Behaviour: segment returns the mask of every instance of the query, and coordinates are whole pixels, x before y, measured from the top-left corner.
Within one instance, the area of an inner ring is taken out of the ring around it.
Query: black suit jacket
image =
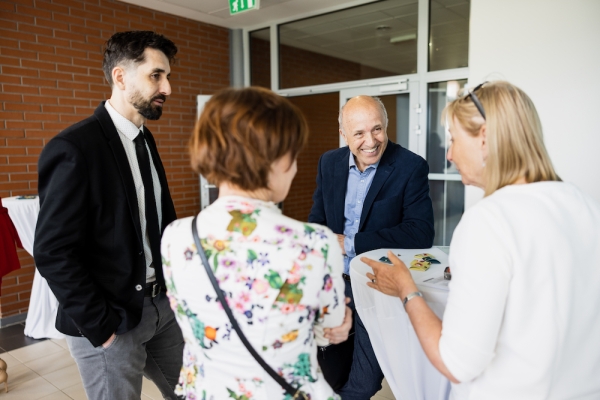
[[[38,162],[40,206],[34,244],[34,257],[39,272],[48,282],[59,303],[56,326],[59,331],[72,336],[84,335],[97,347],[105,342],[113,332],[122,334],[136,327],[140,321],[143,307],[146,270],[136,191],[129,163],[119,135],[102,101],[92,116],[68,128],[52,139],[43,149]],[[165,174],[152,134],[145,128],[145,134],[162,188],[162,231],[176,217]],[[165,287],[162,266],[156,266],[156,277],[161,286]]]
[[[364,202],[358,232],[355,237],[355,250],[357,254],[380,248],[428,248],[432,246],[434,238],[434,227],[432,203],[429,194],[428,174],[429,170],[428,165],[424,159],[389,140]],[[347,184],[349,172],[349,163],[350,149],[347,146],[327,152],[320,157],[317,176],[317,187],[313,196],[313,204],[308,221],[328,226],[334,233],[343,234],[345,221],[344,213]]]

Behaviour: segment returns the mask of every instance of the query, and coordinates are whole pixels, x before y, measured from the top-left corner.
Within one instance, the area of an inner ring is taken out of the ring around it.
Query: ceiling
[[[274,23],[280,24],[280,43],[286,45],[350,61],[388,72],[392,75],[416,73],[417,51],[418,0],[351,0],[260,0],[260,9],[230,16],[228,0],[120,0],[125,2],[232,29],[246,28],[250,30],[259,29]],[[430,59],[429,63],[431,70],[465,67],[468,51],[468,39],[470,0],[430,0],[430,34],[429,41]],[[257,38],[269,40],[268,30],[252,34]]]
[[[361,4],[369,3],[376,0],[259,0],[259,9],[245,12],[231,16],[229,12],[229,0],[122,0],[121,1],[199,21],[232,29],[249,28],[275,23],[285,20],[292,20]]]

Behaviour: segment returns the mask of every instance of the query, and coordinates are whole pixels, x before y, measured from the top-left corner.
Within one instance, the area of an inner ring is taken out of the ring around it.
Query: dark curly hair
[[[144,52],[146,48],[151,48],[163,52],[168,59],[170,63],[174,62],[176,54],[178,50],[175,44],[170,40],[161,34],[156,33],[152,31],[128,31],[115,33],[106,43],[103,60],[103,70],[106,78],[110,86],[113,87],[112,74],[114,67],[121,63],[130,61],[136,63],[140,63],[144,61]]]

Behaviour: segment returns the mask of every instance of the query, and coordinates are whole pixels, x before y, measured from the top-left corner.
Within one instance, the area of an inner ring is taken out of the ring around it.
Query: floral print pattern
[[[291,384],[300,388],[312,399],[339,399],[323,378],[316,359],[316,346],[327,344],[321,329],[341,325],[344,315],[344,284],[342,278],[343,259],[335,235],[327,228],[318,225],[299,222],[284,216],[273,203],[229,195],[219,199],[200,214],[197,221],[200,239],[212,270],[234,315],[248,339],[266,362]],[[163,268],[171,305],[186,341],[182,368],[176,393],[190,399],[237,399],[241,400],[264,399],[292,399],[257,363],[238,338],[219,302],[203,267],[191,234],[191,217],[173,222],[165,231],[162,242]]]

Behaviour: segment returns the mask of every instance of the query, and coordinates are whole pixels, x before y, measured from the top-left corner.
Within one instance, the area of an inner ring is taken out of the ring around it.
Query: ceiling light
[[[390,43],[394,44],[395,43],[403,42],[407,41],[414,40],[417,38],[417,34],[415,33],[410,33],[412,34],[408,34],[397,36],[396,36],[390,38]]]

